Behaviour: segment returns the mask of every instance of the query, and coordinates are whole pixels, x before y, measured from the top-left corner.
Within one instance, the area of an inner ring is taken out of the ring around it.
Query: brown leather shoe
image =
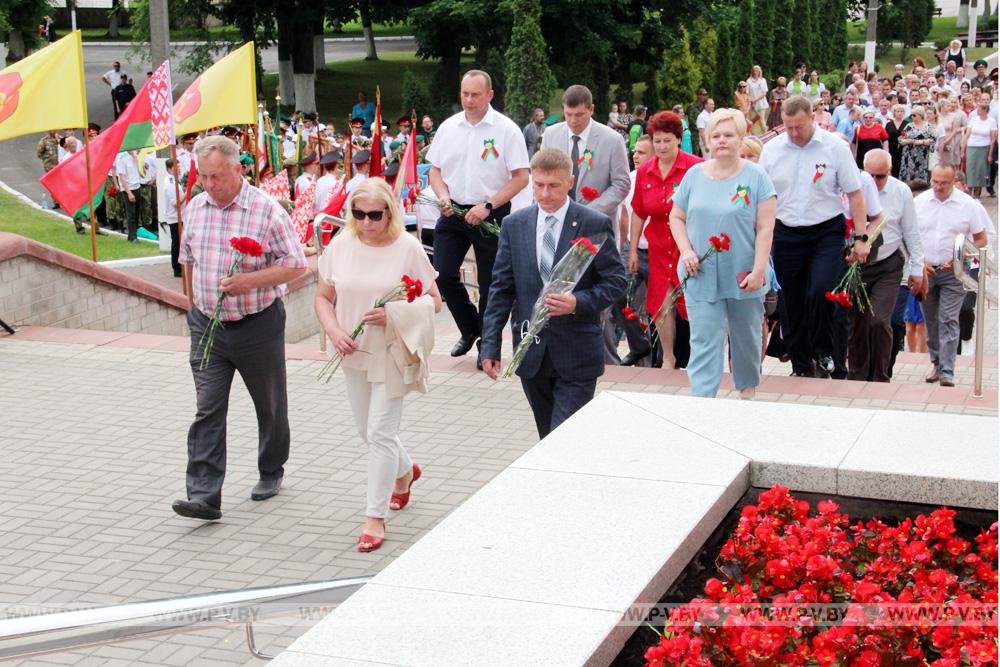
[[[941,377],[939,381],[941,387],[954,387],[955,385],[953,379],[945,377]]]
[[[940,380],[939,370],[935,366],[925,378],[925,382],[930,383],[934,383]]]

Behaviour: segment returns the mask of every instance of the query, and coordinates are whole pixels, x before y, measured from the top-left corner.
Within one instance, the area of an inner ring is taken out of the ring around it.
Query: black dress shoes
[[[483,365],[482,354],[480,351],[478,355],[477,354],[477,359],[476,366],[479,371],[483,370]]]
[[[212,507],[203,501],[177,500],[172,504],[172,509],[181,516],[209,521],[214,521],[222,518],[222,513],[220,509]]]
[[[651,349],[647,349],[644,353],[635,354],[630,351],[620,362],[620,366],[633,366],[640,361],[645,358],[651,353]]]
[[[451,357],[457,357],[466,355],[472,348],[478,338],[478,335],[474,335],[470,336],[462,336],[454,346],[450,353]]]
[[[830,378],[835,369],[834,363],[832,357],[828,356],[822,356],[816,361],[815,372],[817,378]]]
[[[254,487],[251,494],[251,499],[255,501],[265,500],[274,496],[278,495],[283,477],[271,479],[261,479]]]

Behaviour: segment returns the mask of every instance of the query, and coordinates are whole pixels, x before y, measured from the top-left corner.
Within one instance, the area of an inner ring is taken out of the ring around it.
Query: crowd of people
[[[715,397],[728,363],[741,399],[753,399],[766,353],[789,360],[793,376],[888,382],[910,324],[925,323],[929,381],[952,387],[966,295],[951,266],[954,235],[963,233],[980,248],[995,244],[994,223],[978,198],[993,191],[989,166],[996,166],[996,88],[976,62],[978,104],[967,110],[947,75],[961,76],[960,65],[944,67],[944,85],[931,92],[929,73],[918,63],[889,79],[869,76],[855,64],[843,90],[830,91],[804,65],[770,89],[759,66],[736,88],[733,108],[717,108],[704,89],[689,106],[654,111],[617,102],[606,124],[595,118],[592,92],[580,84],[565,89],[560,121],[539,108],[523,129],[492,106],[492,79],[479,69],[461,78],[461,110],[438,125],[428,116],[376,127],[375,108],[361,92],[344,133],[309,112],[276,118],[288,203],[253,186],[257,160],[254,141],[236,127],[182,137],[168,176],[188,185],[193,174],[202,190],[190,188],[174,260],[192,273],[191,361],[199,408],[188,438],[187,498],[173,504],[178,514],[212,521],[220,516],[229,385],[239,370],[255,403],[260,427],[260,481],[250,496],[260,501],[278,494],[290,445],[283,350],[285,284],[305,271],[312,217],[326,211],[337,189],[349,195],[334,213],[343,223],[319,259],[316,311],[324,332],[333,341],[360,436],[370,449],[366,519],[357,548],[369,552],[383,544],[388,513],[403,509],[421,472],[400,439],[402,404],[409,391],[425,391],[435,314],[444,303],[460,331],[451,356],[476,353],[478,367],[495,380],[503,368],[502,331],[510,323],[515,348],[526,338],[531,342],[515,368],[542,438],[592,398],[607,363],[687,369],[693,396]],[[125,152],[113,170],[130,231],[136,227],[148,164]],[[228,274],[231,236],[256,237],[267,250]],[[871,303],[848,308],[834,292],[853,263]],[[419,185],[400,188],[395,181],[408,144],[417,142]],[[572,280],[556,270],[580,242],[593,255]],[[461,270],[471,248],[477,265],[478,303],[471,298]],[[209,360],[200,342],[214,312],[223,320]],[[42,140],[47,158],[59,141],[52,136]],[[531,329],[539,311],[548,319],[544,328]],[[405,287],[406,300],[381,302]],[[630,348],[623,359],[618,352],[623,337]],[[411,220],[420,235],[405,233]]]

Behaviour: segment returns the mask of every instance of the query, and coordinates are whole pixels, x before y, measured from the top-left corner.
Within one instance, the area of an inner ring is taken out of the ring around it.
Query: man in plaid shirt
[[[289,217],[278,203],[243,179],[237,145],[222,136],[203,139],[197,145],[198,180],[205,190],[186,206],[179,260],[191,266],[192,284],[191,307],[187,315],[191,338],[190,360],[197,394],[197,413],[188,435],[187,499],[174,501],[173,508],[178,515],[212,521],[221,518],[221,493],[226,467],[226,423],[230,390],[235,371],[239,371],[257,410],[259,437],[258,464],[260,479],[250,495],[256,501],[277,495],[289,451],[290,433],[288,418],[284,342],[285,312],[281,297],[287,292],[285,285],[307,271],[305,256],[295,237]],[[221,311],[223,326],[218,328],[207,366],[202,370],[199,341],[207,328],[221,292],[225,294]],[[265,250],[259,258],[245,255],[236,273],[226,278],[233,258],[230,238],[249,237],[256,239]]]

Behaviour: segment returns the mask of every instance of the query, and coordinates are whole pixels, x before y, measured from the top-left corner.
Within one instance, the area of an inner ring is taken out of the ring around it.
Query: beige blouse
[[[376,301],[396,287],[404,274],[422,281],[425,293],[429,290],[437,276],[425,253],[422,244],[413,236],[403,233],[389,245],[379,247],[366,245],[347,228],[334,237],[320,258],[318,266],[320,279],[334,286],[336,291],[335,314],[342,328],[350,334],[360,322],[365,312],[372,309]],[[359,350],[343,359],[342,366],[367,371],[372,354],[386,355],[384,327],[367,325],[358,339]]]

